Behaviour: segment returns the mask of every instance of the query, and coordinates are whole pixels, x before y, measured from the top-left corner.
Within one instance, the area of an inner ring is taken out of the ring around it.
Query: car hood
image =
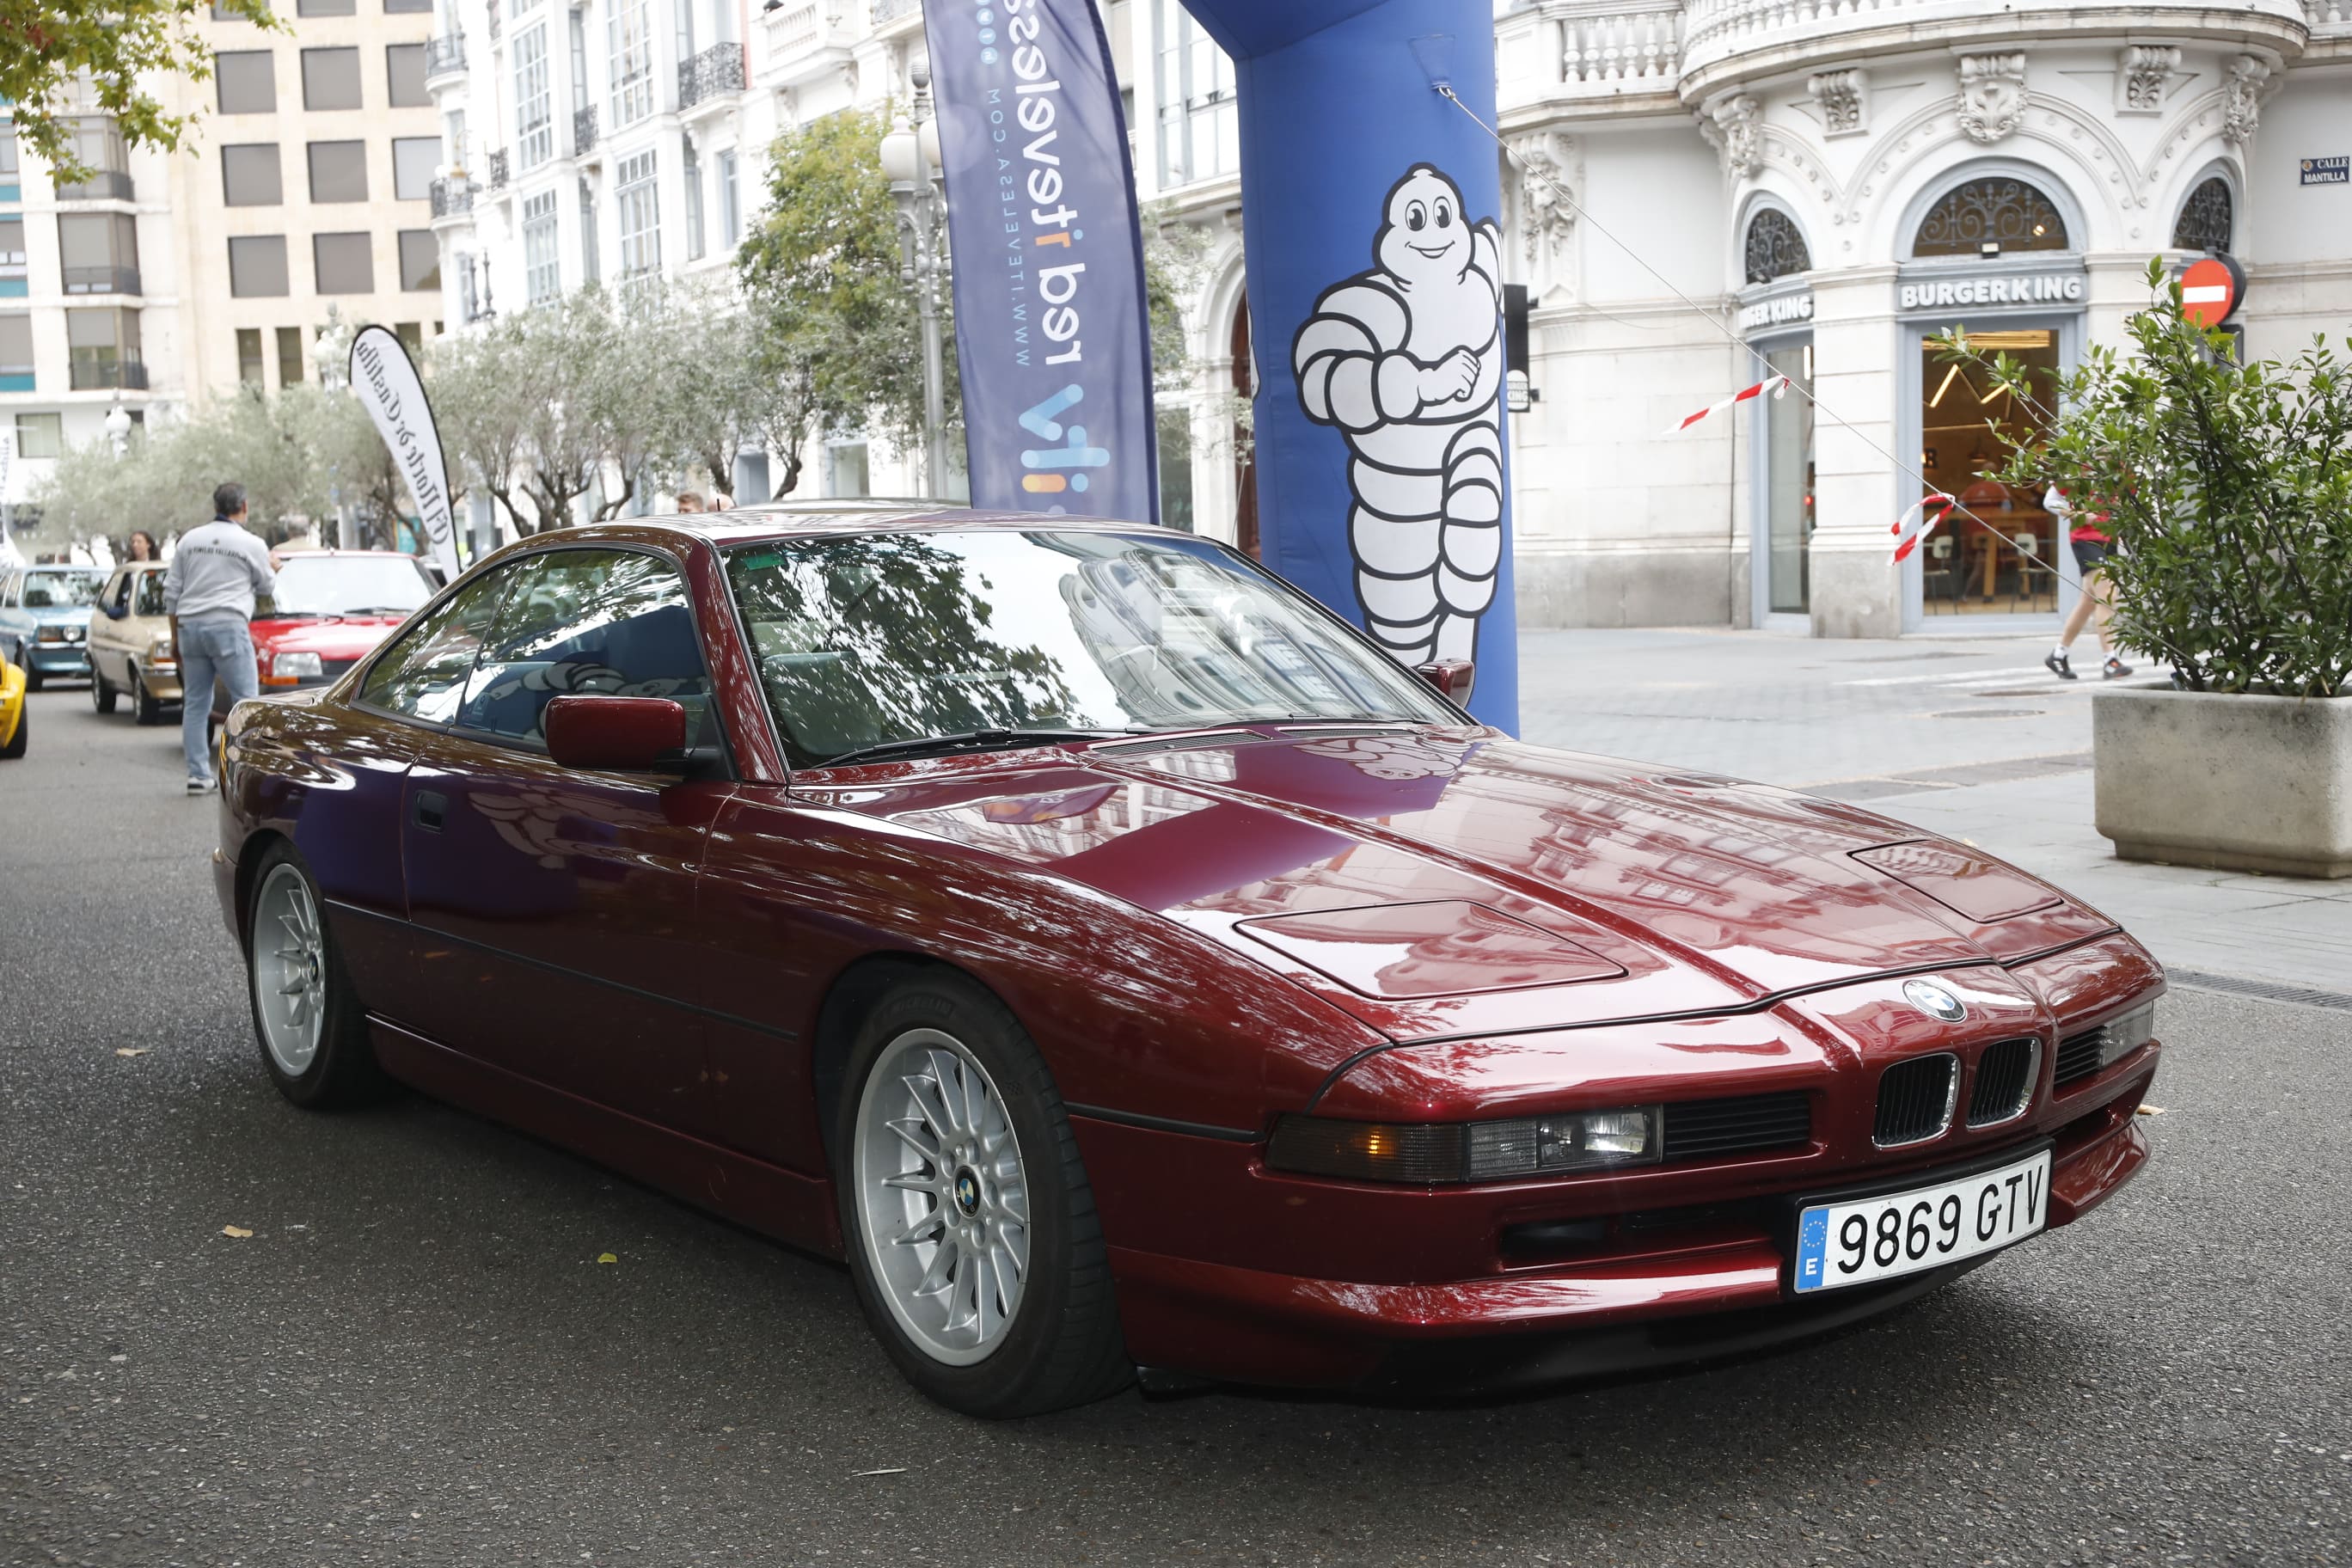
[[[1414,1039],[1737,1009],[1778,994],[1895,971],[2010,962],[2114,930],[2107,919],[1976,850],[1836,803],[1722,778],[1526,745],[1489,730],[1353,729],[1234,734],[906,765],[887,787],[833,791],[833,802],[1034,864],[1187,925],[1298,983],[1393,1038]]]
[[[22,609],[19,613],[30,618],[37,626],[57,625],[87,626],[93,612],[93,605],[83,605]]]
[[[323,620],[299,619],[255,621],[252,628],[257,647],[275,653],[299,650],[316,652],[328,660],[357,658],[377,647],[404,621],[403,616],[373,616]]]

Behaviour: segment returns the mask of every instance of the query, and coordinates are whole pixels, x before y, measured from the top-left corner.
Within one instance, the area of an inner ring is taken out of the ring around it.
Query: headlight
[[[155,637],[152,643],[149,656],[151,662],[170,662],[175,658],[175,650],[173,638],[167,635]]]
[[[2153,1037],[2155,1003],[2151,1001],[2107,1023],[2100,1031],[2099,1065],[2102,1070],[2147,1044]]]
[[[61,626],[47,625],[37,627],[36,634],[36,641],[39,643],[61,644],[68,640],[67,628]]]
[[[1278,1121],[1265,1157],[1270,1168],[1351,1179],[1413,1184],[1475,1183],[1657,1163],[1661,1156],[1661,1107],[1653,1105],[1467,1124],[1388,1124],[1289,1115]]]
[[[272,673],[281,679],[318,679],[324,675],[320,656],[315,652],[296,651],[278,654],[272,662]]]

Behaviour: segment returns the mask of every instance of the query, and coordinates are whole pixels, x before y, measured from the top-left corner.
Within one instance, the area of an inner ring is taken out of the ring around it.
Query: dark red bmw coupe
[[[1406,671],[1318,606],[1217,545],[1159,530],[876,506],[854,513],[761,510],[541,534],[486,560],[332,686],[240,704],[229,721],[218,890],[244,952],[264,1065],[297,1105],[346,1105],[396,1079],[509,1121],[789,1241],[845,1258],[877,1335],[912,1382],[959,1410],[1003,1416],[1083,1402],[1142,1376],[1449,1390],[1685,1360],[1787,1340],[1895,1306],[2097,1205],[2147,1157],[2133,1113],[2156,1070],[2157,964],[2109,920],[1979,852],[1844,805],[1762,786],[1527,745],[1471,721],[1439,691],[1465,670]]]

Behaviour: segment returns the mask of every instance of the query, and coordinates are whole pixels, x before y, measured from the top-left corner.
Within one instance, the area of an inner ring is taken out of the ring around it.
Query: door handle
[[[415,822],[425,831],[438,833],[443,830],[447,802],[445,795],[435,792],[418,791],[413,798],[413,812]]]

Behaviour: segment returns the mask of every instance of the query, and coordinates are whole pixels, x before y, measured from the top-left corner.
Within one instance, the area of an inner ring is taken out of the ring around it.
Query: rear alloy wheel
[[[26,753],[29,727],[30,705],[20,704],[15,731],[5,745],[0,745],[0,759],[19,759]]]
[[[914,980],[888,994],[866,1021],[845,1077],[836,1143],[842,1216],[851,1270],[869,1321],[903,1373],[932,1399],[971,1415],[1010,1418],[1102,1398],[1130,1381],[1100,1228],[1076,1143],[1043,1057],[1000,1001],[959,975]]]
[[[163,703],[150,692],[139,672],[134,668],[131,673],[131,685],[130,694],[132,700],[134,722],[141,725],[152,725],[159,721],[163,712]]]
[[[265,1067],[281,1092],[296,1105],[321,1110],[380,1099],[388,1086],[367,1038],[365,1017],[347,977],[313,882],[290,848],[281,843],[269,848],[256,881],[247,927],[249,998]]]
[[[90,688],[94,710],[100,715],[110,715],[116,710],[118,691],[106,679],[93,658]]]

